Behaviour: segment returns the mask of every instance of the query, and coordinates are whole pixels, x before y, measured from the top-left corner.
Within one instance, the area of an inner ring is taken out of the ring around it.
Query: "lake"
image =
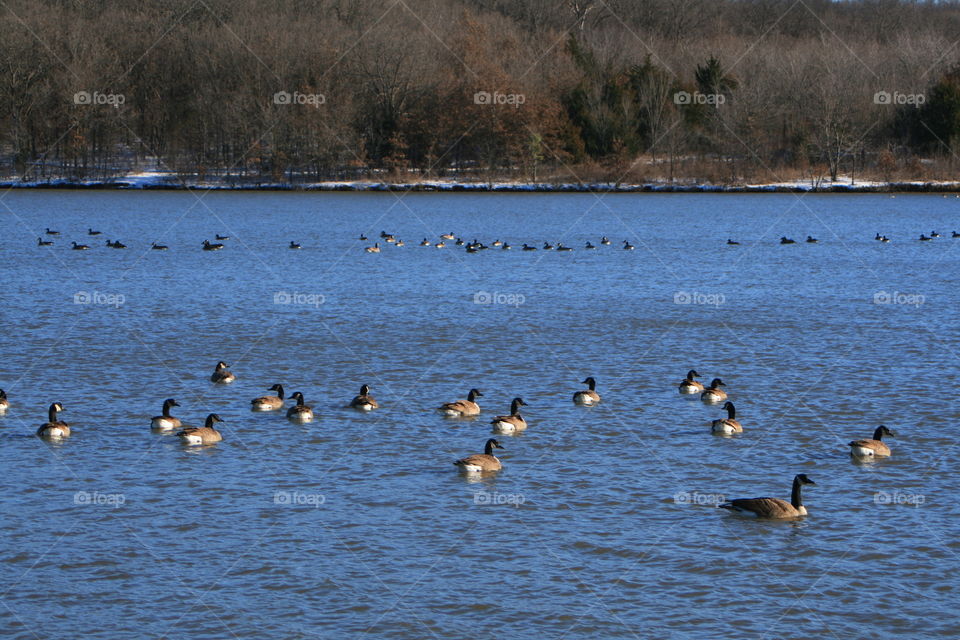
[[[0,420],[3,499],[0,614],[8,638],[331,638],[352,637],[649,638],[958,637],[951,575],[958,565],[954,385],[958,363],[960,247],[960,199],[936,195],[512,194],[415,194],[50,191],[8,191],[1,199],[4,344],[0,382],[12,406]],[[477,479],[459,474],[452,461],[483,450],[492,416],[507,413],[513,396],[523,397],[529,430],[499,437],[503,470]],[[803,491],[809,517],[781,522],[746,518],[714,506],[724,499],[761,496],[787,498],[797,472],[817,482]],[[679,394],[676,386],[690,368],[723,380],[745,432],[729,439],[711,434],[709,424],[725,412]],[[148,428],[165,397],[180,401],[173,413],[194,426],[216,411],[224,439],[214,446],[190,447]],[[249,403],[276,382],[303,394],[317,418],[297,426],[278,413],[252,413]],[[870,464],[850,460],[848,441],[870,436],[880,423],[893,430],[892,457]],[[434,409],[476,388],[483,392],[479,419],[451,421]],[[75,432],[66,440],[48,443],[33,435],[55,400]],[[510,242],[512,251],[417,246],[450,231],[467,241]],[[586,376],[595,376],[602,403],[581,408],[570,401]],[[364,414],[345,406],[368,383],[381,408]],[[220,359],[238,376],[232,385],[212,385],[209,376]],[[365,253],[384,229],[407,245]],[[575,252],[519,250],[560,240]],[[36,246],[46,227],[62,232],[51,247]],[[230,236],[221,252],[200,249],[218,235]],[[108,238],[128,245],[122,252],[103,246]],[[91,244],[90,251],[70,251],[71,241]],[[605,235],[613,244],[587,251]],[[918,242],[934,229],[943,237]]]

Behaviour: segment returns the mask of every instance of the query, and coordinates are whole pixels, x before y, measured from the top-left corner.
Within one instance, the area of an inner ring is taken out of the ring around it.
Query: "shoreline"
[[[881,182],[867,181],[851,184],[849,180],[823,183],[817,185],[801,182],[738,185],[646,183],[641,184],[528,182],[512,181],[464,182],[448,180],[407,182],[367,181],[334,181],[298,184],[280,183],[235,183],[224,181],[207,181],[185,184],[167,175],[151,174],[126,178],[90,181],[77,181],[65,179],[26,182],[17,180],[0,181],[0,189],[110,190],[219,191],[358,192],[537,193],[846,193],[869,193],[886,194],[909,193],[960,193],[960,181],[923,181]]]

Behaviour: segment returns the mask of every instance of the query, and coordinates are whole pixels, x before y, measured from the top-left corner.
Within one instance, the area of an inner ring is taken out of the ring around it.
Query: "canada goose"
[[[585,247],[584,248],[588,250],[597,248],[589,241],[586,241]]]
[[[439,249],[443,248],[446,246],[445,242],[441,241],[441,242],[436,243],[435,247]]]
[[[919,238],[920,241],[929,241],[933,238],[931,238],[923,234],[921,234]]]
[[[733,239],[728,239],[726,243],[728,245],[738,245],[741,243],[740,242],[732,240]]]
[[[874,239],[878,241],[881,241],[883,237],[879,232],[877,232]]]
[[[524,430],[528,427],[525,420],[519,412],[520,406],[528,406],[521,398],[517,397],[512,400],[511,405],[510,415],[497,416],[492,419],[491,423],[496,431],[503,433],[511,433]]]
[[[634,245],[630,244],[627,240],[624,240],[624,244],[623,249],[626,250],[633,250],[635,249]]]
[[[796,240],[793,240],[784,236],[783,235],[780,239],[780,244],[783,245],[790,244],[794,244]]]
[[[293,241],[290,241],[289,248],[292,249],[300,249],[302,248],[300,244]]]
[[[548,243],[549,242],[544,242],[543,247],[544,250],[553,250],[554,246]]]
[[[374,397],[369,394],[370,389],[368,385],[365,384],[361,386],[359,395],[355,396],[351,401],[350,406],[356,409],[367,411],[380,407]]]
[[[366,247],[365,250],[368,253],[380,253],[381,251],[380,247],[379,246],[379,242],[376,242],[374,246],[370,247]]]
[[[466,247],[466,252],[469,253],[476,253],[479,251],[479,247],[476,246],[472,244],[471,244],[467,246]]]
[[[679,392],[682,394],[690,394],[699,393],[704,390],[703,384],[695,380],[695,378],[701,376],[694,370],[690,370],[687,374],[686,378],[679,384]]]
[[[884,236],[881,238],[881,242],[886,243],[890,242],[890,240],[888,237]]]
[[[425,238],[421,241],[420,246],[427,247],[431,246],[432,243]]]
[[[891,456],[891,452],[889,447],[881,441],[884,435],[895,437],[894,433],[890,431],[887,427],[881,425],[874,430],[873,439],[863,439],[850,442],[848,446],[851,446],[851,455],[858,457]]]
[[[391,244],[395,243],[396,239],[393,235],[389,235],[384,238],[384,239],[386,243]]]
[[[712,381],[710,386],[701,393],[701,400],[708,403],[716,403],[727,400],[727,393],[718,387],[725,386],[721,379],[715,377]]]
[[[588,377],[581,383],[589,385],[587,390],[577,391],[573,396],[573,402],[576,404],[586,406],[590,406],[600,402],[600,395],[595,391],[596,385],[596,380],[592,377]]]
[[[808,235],[805,242],[808,243],[818,243],[818,239],[814,238],[813,237]]]
[[[452,240],[456,237],[454,233],[450,232],[451,233],[444,234],[439,237],[443,239],[448,239]]]
[[[181,427],[181,421],[177,418],[170,415],[170,408],[174,406],[181,406],[172,397],[163,402],[162,415],[151,418],[151,429],[166,431]]]
[[[301,423],[313,422],[314,414],[311,407],[304,404],[303,396],[301,392],[296,392],[291,395],[292,399],[296,400],[296,405],[289,408],[287,412],[287,418],[293,421]]]
[[[211,381],[218,384],[229,384],[236,380],[236,376],[228,370],[229,365],[222,361],[217,363],[215,370],[211,376]]]
[[[402,247],[406,245],[402,239],[398,239],[395,244],[396,247]]]
[[[726,434],[741,433],[743,430],[739,422],[735,419],[736,413],[733,403],[727,401],[721,408],[726,410],[728,414],[727,419],[722,419],[712,420],[711,427],[712,432]]]
[[[503,243],[498,239],[496,239],[492,244],[493,247],[498,247],[502,246]]]
[[[457,238],[455,242],[455,245],[458,246],[462,246],[464,245],[464,241],[460,238]]]
[[[9,407],[9,401],[8,401],[6,392],[2,389],[0,389],[0,414],[5,414]]]
[[[269,390],[278,392],[276,396],[263,396],[251,400],[252,411],[262,412],[278,410],[284,406],[284,391],[282,385],[278,384],[274,384]]]
[[[951,232],[951,237],[954,238],[960,238],[960,233],[959,233],[955,230]]]
[[[380,238],[383,239],[384,239],[390,236],[392,234],[387,233],[386,231],[382,230],[380,233]]]
[[[611,241],[605,236],[601,238],[600,244],[603,245],[610,245],[611,243]]]
[[[930,237],[935,238],[941,237],[939,236],[942,235],[935,231],[931,231]]]
[[[565,246],[561,243],[558,242],[556,249],[558,251],[573,251],[573,248]]]
[[[94,229],[88,227],[88,235],[92,236],[101,235],[101,231],[92,230]]]
[[[88,250],[91,248],[87,245],[83,244],[79,244],[75,242],[72,242],[72,250]]]
[[[358,239],[358,240],[363,241],[367,241],[368,239],[366,235],[362,233],[361,233]]]
[[[801,493],[803,485],[814,485],[815,483],[804,474],[797,474],[793,480],[792,493],[790,502],[777,498],[768,497],[745,499],[735,499],[717,506],[742,513],[752,513],[759,518],[784,519],[807,515],[807,509],[803,506]]]
[[[51,230],[49,227],[45,229],[45,233],[48,235],[60,235],[60,231]]]
[[[40,426],[37,431],[36,435],[42,438],[59,438],[71,436],[71,430],[68,424],[62,421],[58,420],[58,412],[63,411],[63,407],[60,402],[55,402],[48,408],[48,421]]]
[[[511,250],[512,246],[508,243],[503,243],[501,250]]]
[[[229,240],[231,236],[216,234],[215,237],[216,240]]]
[[[111,248],[120,249],[125,249],[128,247],[119,241],[114,241],[113,240],[112,245],[108,239],[108,244]]]
[[[525,243],[524,242],[522,249],[524,251],[536,251],[537,249],[536,247],[530,246]]]
[[[46,241],[44,240],[40,237],[38,237],[38,246],[51,246],[55,243],[52,241]]]
[[[484,396],[481,392],[474,388],[469,391],[467,399],[443,404],[438,409],[444,413],[444,415],[452,417],[459,417],[474,416],[480,413],[480,406],[475,402],[476,398]]]
[[[462,471],[470,473],[477,473],[501,470],[502,466],[500,460],[493,455],[493,449],[504,449],[496,439],[491,438],[486,441],[484,454],[476,454],[457,460],[453,464],[459,467]]]
[[[213,251],[223,249],[224,245],[220,243],[211,243],[205,239],[202,245],[204,250],[209,251]]]
[[[184,429],[176,434],[186,445],[201,445],[212,444],[223,440],[222,435],[214,426],[216,423],[224,421],[216,414],[212,413],[207,416],[204,427],[188,427]]]
[[[159,244],[153,242],[151,248],[153,250],[167,250],[168,246],[167,245]]]

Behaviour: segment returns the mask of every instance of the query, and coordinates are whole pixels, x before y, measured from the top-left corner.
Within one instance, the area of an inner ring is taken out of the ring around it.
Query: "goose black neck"
[[[51,423],[56,423],[57,421],[58,413],[57,409],[55,405],[51,405],[48,412],[48,421]]]
[[[215,424],[215,420],[212,414],[206,418],[205,425],[206,428],[214,428]]]
[[[165,401],[163,404],[163,408],[162,413],[163,417],[171,417],[170,414],[170,410],[172,403],[168,402],[170,401]]]
[[[519,416],[520,405],[521,406],[519,401],[515,399],[511,404],[511,415],[515,416]]]
[[[281,400],[285,399],[284,398],[284,390],[282,386],[282,385],[277,384],[277,397]]]
[[[728,404],[728,406],[726,407],[728,415],[728,419],[732,420],[735,419],[736,413],[735,408],[732,404]]]
[[[595,391],[596,383],[596,381],[591,378],[588,382],[588,386],[591,391]]]
[[[795,478],[793,482],[792,492],[791,497],[791,503],[795,508],[799,509],[802,505],[802,483],[799,478]]]
[[[874,431],[873,439],[879,441],[883,440],[882,439],[883,433],[883,427],[881,426]]]
[[[297,397],[297,406],[300,407],[304,406],[304,399],[301,393]]]
[[[493,455],[494,448],[493,443],[492,441],[488,441],[485,446],[485,455]]]
[[[468,394],[468,401],[473,402],[474,402],[477,396],[473,390],[471,390]]]

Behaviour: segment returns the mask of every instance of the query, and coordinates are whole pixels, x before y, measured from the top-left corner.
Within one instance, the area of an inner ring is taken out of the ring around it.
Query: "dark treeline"
[[[0,14],[0,174],[29,180],[107,177],[154,165],[197,179],[300,182],[327,179],[447,177],[629,181],[694,179],[727,182],[847,176],[882,179],[953,178],[960,131],[960,4],[952,2],[785,0],[241,0],[139,0],[7,0]]]

